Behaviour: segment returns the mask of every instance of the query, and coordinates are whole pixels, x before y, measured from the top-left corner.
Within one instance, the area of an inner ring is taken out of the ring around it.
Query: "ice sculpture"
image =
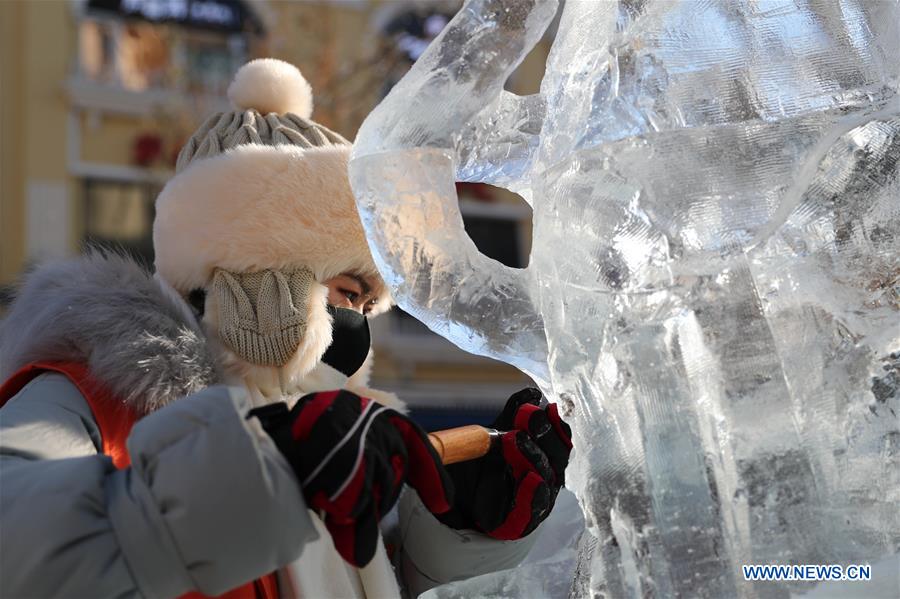
[[[349,173],[378,264],[401,306],[464,349],[515,363],[567,409],[575,428],[576,456],[570,476],[593,538],[585,543],[572,594],[617,597],[779,597],[809,588],[800,583],[749,583],[742,578],[741,564],[875,563],[900,549],[900,93],[900,8],[891,0],[566,1],[539,95],[521,98],[502,90],[505,80],[555,15],[555,2],[534,0],[471,0],[361,127]],[[458,180],[487,182],[517,191],[533,206],[534,242],[528,269],[509,269],[481,255],[464,233],[453,184]]]

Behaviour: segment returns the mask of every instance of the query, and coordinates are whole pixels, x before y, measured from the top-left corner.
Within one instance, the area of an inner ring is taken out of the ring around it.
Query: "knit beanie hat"
[[[278,145],[291,145],[307,148],[350,144],[345,138],[310,119],[312,110],[312,92],[309,85],[296,68],[285,62],[273,59],[258,59],[249,63],[239,70],[229,88],[228,95],[237,110],[211,115],[180,151],[175,172],[180,172],[196,159],[217,156],[226,150],[243,144]]]

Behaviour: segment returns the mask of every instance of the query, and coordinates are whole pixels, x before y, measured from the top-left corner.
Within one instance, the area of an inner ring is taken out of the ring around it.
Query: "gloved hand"
[[[532,532],[550,513],[559,490],[564,484],[564,474],[572,447],[570,427],[560,418],[555,403],[541,409],[542,392],[531,387],[512,395],[492,427],[505,432],[486,455],[476,460],[454,464],[447,467],[454,484],[456,500],[451,510],[437,517],[446,525],[459,529],[467,528],[477,530],[497,539],[508,540],[521,538]]]
[[[424,504],[436,514],[447,511],[452,503],[453,488],[447,473],[423,431],[407,417],[378,403],[345,390],[307,394],[289,411],[283,402],[252,410],[248,417],[256,416],[295,471],[309,508],[324,512],[324,521],[338,551],[347,562],[358,567],[366,565],[374,556],[379,529],[378,522],[395,504],[405,481],[417,490]]]

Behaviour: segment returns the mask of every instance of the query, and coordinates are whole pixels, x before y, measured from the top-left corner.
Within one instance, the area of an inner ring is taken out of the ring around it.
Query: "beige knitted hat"
[[[227,150],[243,144],[278,145],[290,145],[307,148],[350,144],[345,138],[310,119],[312,108],[312,93],[309,85],[293,65],[274,59],[256,59],[239,70],[229,88],[227,95],[237,110],[211,115],[180,151],[175,169],[179,173],[195,159],[216,156]]]

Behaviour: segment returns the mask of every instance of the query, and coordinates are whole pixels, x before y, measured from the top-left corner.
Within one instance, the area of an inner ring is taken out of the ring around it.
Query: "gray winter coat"
[[[291,469],[255,420],[244,418],[250,406],[243,390],[219,385],[216,365],[199,327],[186,305],[127,259],[96,255],[45,267],[31,275],[0,330],[0,377],[5,380],[23,365],[38,360],[62,360],[86,363],[94,374],[144,416],[134,427],[127,443],[133,466],[118,471],[101,451],[100,434],[89,407],[77,388],[60,374],[43,374],[30,383],[0,410],[0,597],[175,597],[193,589],[214,596],[295,561],[318,534]],[[400,563],[406,588],[414,594],[441,583],[511,567],[524,557],[537,535],[512,543],[442,527],[409,491],[399,504]]]

